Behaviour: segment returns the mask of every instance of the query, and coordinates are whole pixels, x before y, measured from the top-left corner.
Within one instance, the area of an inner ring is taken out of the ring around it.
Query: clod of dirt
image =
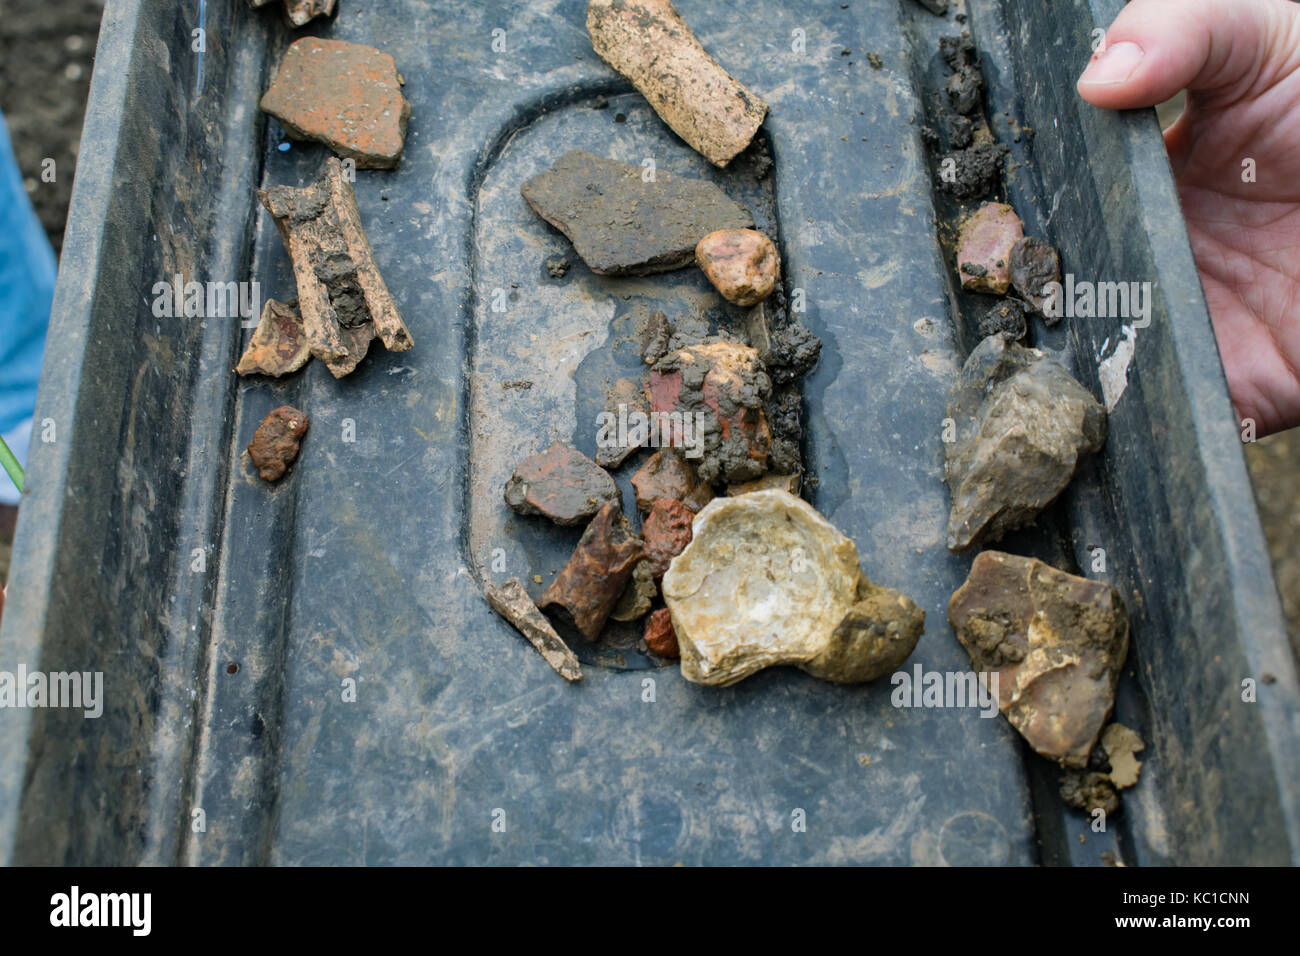
[[[236,372],[241,376],[257,374],[279,377],[299,370],[311,358],[310,345],[296,309],[272,299],[265,303],[258,325],[247,348],[236,367]]]
[[[647,622],[644,634],[644,639],[650,651],[657,656],[668,659],[676,659],[680,657],[679,645],[672,623],[670,610],[660,609],[652,613]]]
[[[801,487],[801,475],[797,473],[793,474],[785,474],[769,473],[756,480],[740,484],[732,484],[727,487],[727,495],[731,497],[763,490],[780,490],[793,495],[798,495]]]
[[[696,246],[695,255],[697,264],[717,290],[730,302],[743,306],[753,306],[765,299],[771,294],[780,274],[780,261],[775,245],[768,237],[753,229],[729,229],[715,231],[703,237]]]
[[[968,199],[986,195],[996,190],[1000,185],[1003,160],[1010,152],[1004,144],[991,143],[974,145],[964,149],[958,149],[941,157],[938,178],[940,188],[959,199]]]
[[[284,0],[284,12],[286,18],[293,27],[300,27],[316,16],[333,16],[337,5],[337,0]],[[259,8],[274,2],[276,0],[249,0],[251,7]]]
[[[651,370],[648,391],[652,412],[669,415],[673,425],[673,447],[693,446],[699,453],[697,467],[700,478],[709,484],[746,482],[760,477],[766,470],[771,438],[763,409],[771,393],[771,383],[755,349],[727,341],[679,349],[660,360]],[[694,433],[687,438],[686,426]]]
[[[803,466],[801,445],[803,436],[802,411],[802,397],[795,385],[785,385],[774,389],[772,398],[767,407],[768,424],[772,437],[771,448],[768,459],[769,470],[778,475],[795,475],[803,473]]]
[[[269,482],[275,482],[284,476],[299,454],[301,441],[309,426],[308,415],[286,404],[269,413],[258,427],[247,449],[253,464],[262,479]]]
[[[683,677],[695,683],[725,687],[769,666],[791,664],[831,681],[860,681],[896,665],[900,648],[917,629],[919,610],[902,596],[864,581],[855,546],[803,500],[781,491],[770,490],[713,500],[696,519],[693,539],[665,573],[662,588],[681,651]]]
[[[769,110],[762,99],[731,77],[705,50],[668,0],[589,0],[586,24],[594,49],[603,60],[632,83],[670,128],[714,165],[724,167],[751,142]]]
[[[949,69],[955,72],[965,68],[979,68],[979,62],[978,51],[969,32],[964,30],[961,35],[941,37],[939,41],[939,51]]]
[[[715,230],[747,228],[754,224],[749,211],[711,183],[658,172],[653,181],[644,181],[641,168],[574,149],[559,159],[552,167],[523,183],[521,193],[536,213],[571,239],[577,253],[594,273],[608,275],[643,275],[679,269],[693,262],[696,246],[702,237]]]
[[[1055,248],[1042,240],[1031,237],[1024,237],[1015,243],[1008,258],[1010,279],[1016,290],[1036,312],[1043,314],[1043,306],[1048,294],[1045,287],[1050,283],[1060,281],[1061,277],[1059,256]],[[1060,316],[1044,318],[1049,326],[1059,321]]]
[[[567,273],[570,267],[570,262],[567,258],[561,257],[553,257],[545,260],[545,267],[549,276],[556,279],[563,278]]]
[[[965,116],[958,114],[945,114],[942,119],[943,126],[951,149],[965,149],[971,145],[973,137],[973,126],[971,120]]]
[[[1116,684],[1128,650],[1129,626],[1123,601],[1112,586],[1064,573],[1038,560],[988,550],[976,557],[966,582],[951,596],[948,618],[977,671],[997,673],[999,708],[1037,753],[1066,767],[1083,769],[1112,708]]]
[[[661,498],[654,502],[650,512],[643,523],[641,531],[647,557],[644,564],[648,565],[654,580],[661,579],[673,560],[691,541],[694,512],[675,499]]]
[[[796,323],[777,324],[773,322],[772,302],[762,302],[744,314],[744,331],[750,345],[755,348],[773,383],[777,385],[785,385],[807,374],[817,364],[822,342],[805,327]]]
[[[562,526],[576,525],[592,517],[608,502],[618,502],[619,493],[613,478],[595,463],[572,447],[556,441],[543,452],[526,458],[516,468],[504,489],[505,502],[514,511],[523,515],[541,515]]]
[[[610,501],[603,505],[584,532],[573,555],[542,596],[538,604],[543,610],[551,608],[564,613],[582,635],[589,641],[596,641],[606,621],[617,604],[636,565],[645,555],[641,539],[633,533],[617,501]]]
[[[962,289],[1004,295],[1011,286],[1009,266],[1012,249],[1023,236],[1023,224],[1011,206],[1001,203],[985,203],[966,219],[961,228],[958,239],[957,260]]]
[[[1020,341],[1027,333],[1027,319],[1024,307],[1018,300],[1007,299],[992,306],[978,322],[978,332],[981,338],[996,334],[1002,334],[1014,341]]]
[[[713,497],[713,492],[708,483],[699,480],[694,466],[677,449],[662,449],[651,456],[631,479],[635,492],[637,506],[640,511],[650,512],[656,500],[669,499],[678,501],[685,507],[693,512],[699,512]]]
[[[1101,736],[1101,746],[1105,750],[1110,767],[1109,778],[1118,790],[1136,785],[1140,776],[1141,762],[1136,759],[1135,754],[1145,748],[1145,744],[1135,731],[1119,723],[1112,723],[1106,727]]]
[[[647,414],[649,410],[642,385],[627,378],[617,379],[606,393],[604,411],[618,418],[636,413]],[[634,444],[621,445],[613,444],[596,448],[596,463],[605,468],[615,468],[641,446]]]
[[[400,164],[411,106],[401,92],[402,81],[392,56],[362,44],[306,36],[294,42],[286,52],[269,89],[261,99],[260,108],[279,120],[293,138],[320,141],[343,157],[354,160],[358,168],[394,168]]]
[[[1081,810],[1091,815],[1095,809],[1102,809],[1108,818],[1119,810],[1119,798],[1111,781],[1105,774],[1093,772],[1070,771],[1060,777],[1059,796],[1068,805]]]
[[[866,56],[870,67],[874,70],[879,70],[883,68],[883,62],[879,55],[874,52],[868,52]]]
[[[576,656],[533,603],[520,581],[515,577],[500,586],[486,585],[485,592],[489,604],[531,642],[538,652],[554,670],[568,681],[577,681],[583,679],[580,663]]]
[[[648,365],[653,365],[669,351],[669,342],[675,330],[663,311],[655,310],[645,320],[638,322],[637,333],[642,359]]]
[[[636,620],[645,615],[651,610],[654,598],[658,596],[658,586],[652,569],[648,561],[642,560],[635,565],[633,572],[610,616],[614,620],[620,622],[628,622]]]
[[[983,88],[982,78],[978,67],[963,67],[950,75],[944,87],[953,110],[962,115],[968,115],[976,112],[980,105]]]
[[[378,334],[388,351],[406,351],[414,344],[380,273],[360,219],[353,189],[338,158],[329,158],[323,177],[308,187],[275,186],[258,192],[259,201],[272,213],[293,265],[302,319],[313,357],[323,360],[336,379],[351,373],[365,356],[371,340]]]
[[[1007,532],[1028,523],[1069,485],[1081,457],[1101,448],[1105,437],[1105,409],[1059,364],[1037,349],[1028,349],[997,335],[985,338],[970,355],[948,398],[947,415],[956,425],[955,441],[945,443],[946,475],[953,501],[948,528],[948,547],[956,552],[978,542],[996,541]]]

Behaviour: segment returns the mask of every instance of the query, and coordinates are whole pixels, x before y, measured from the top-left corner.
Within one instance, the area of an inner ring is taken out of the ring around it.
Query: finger
[[[1077,90],[1086,101],[1106,109],[1153,107],[1185,89],[1216,92],[1231,100],[1245,93],[1261,80],[1282,75],[1295,66],[1298,11],[1289,0],[1135,0],[1124,8],[1110,27],[1103,44],[1078,81]]]

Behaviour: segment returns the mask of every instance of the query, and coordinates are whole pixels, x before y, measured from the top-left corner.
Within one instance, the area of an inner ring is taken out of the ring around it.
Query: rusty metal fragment
[[[389,351],[410,350],[413,342],[380,273],[360,219],[353,190],[338,158],[329,158],[323,177],[308,187],[275,186],[258,192],[258,197],[274,217],[292,262],[298,291],[301,316],[313,356],[322,360],[337,379],[351,373],[365,356],[372,338],[379,336]]]
[[[297,371],[310,359],[310,346],[296,309],[272,299],[265,303],[257,328],[236,368],[238,375],[261,374],[278,377]]]
[[[1039,560],[988,550],[974,560],[969,577],[952,596],[947,617],[978,672],[996,674],[1000,710],[1037,753],[1068,768],[1084,769],[1113,706],[1116,684],[1128,650],[1129,627],[1124,603],[1112,586],[1062,572]]]
[[[531,642],[538,652],[555,671],[570,682],[583,679],[579,660],[555,631],[545,617],[532,602],[522,584],[516,577],[499,586],[485,585],[485,593],[488,601],[495,611],[510,623]]]
[[[611,67],[629,79],[671,129],[715,166],[723,167],[749,145],[768,112],[768,104],[734,79],[708,54],[668,0],[590,0],[587,12],[587,27],[594,49]]]
[[[611,500],[603,506],[584,532],[573,555],[537,603],[543,609],[554,608],[565,613],[580,633],[590,641],[595,641],[620,598],[637,562],[642,560],[645,553],[640,538],[633,533],[617,502]]]
[[[293,43],[285,53],[270,87],[260,101],[260,109],[277,118],[293,138],[321,142],[343,157],[353,160],[357,168],[394,168],[400,163],[411,106],[401,92],[402,81],[392,56],[367,45],[307,36]]]

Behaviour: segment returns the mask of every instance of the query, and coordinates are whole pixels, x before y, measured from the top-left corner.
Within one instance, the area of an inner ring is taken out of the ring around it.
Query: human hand
[[[1086,101],[1109,110],[1155,106],[1187,88],[1187,109],[1164,136],[1233,400],[1240,417],[1254,419],[1259,436],[1300,424],[1300,180],[1300,6],[1285,0],[1132,0],[1116,18],[1077,86]],[[1244,161],[1253,160],[1255,182],[1244,174]]]

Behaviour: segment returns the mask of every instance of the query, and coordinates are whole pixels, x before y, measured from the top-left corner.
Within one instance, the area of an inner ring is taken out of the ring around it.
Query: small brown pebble
[[[671,562],[691,542],[692,524],[695,515],[678,500],[662,498],[654,502],[652,509],[642,525],[642,537],[645,543],[646,559],[656,580],[661,579]]]
[[[768,237],[753,229],[725,229],[709,233],[700,240],[695,249],[696,262],[710,281],[727,300],[740,306],[753,306],[770,295],[780,274],[780,261],[774,244]]]
[[[680,654],[676,635],[672,624],[670,611],[665,608],[653,612],[648,619],[644,635],[644,640],[651,652],[660,657],[672,659],[680,658]]]
[[[278,408],[269,413],[257,429],[248,448],[249,455],[261,478],[269,482],[277,481],[285,474],[299,454],[301,440],[308,429],[309,420],[305,413],[286,405]]]

